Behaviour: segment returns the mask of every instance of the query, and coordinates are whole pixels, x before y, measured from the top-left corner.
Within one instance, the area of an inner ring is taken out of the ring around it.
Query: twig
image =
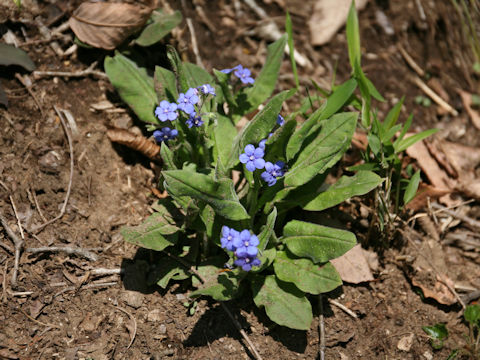
[[[319,304],[320,313],[319,316],[319,346],[318,351],[320,360],[324,360],[325,358],[325,347],[326,349],[325,340],[325,329],[323,309],[323,298],[321,294],[320,294],[318,298]]]
[[[409,66],[421,77],[425,77],[425,73],[424,71],[414,60],[403,47],[401,44],[397,44],[397,47],[400,53]]]
[[[63,127],[68,140],[70,156],[70,173],[68,186],[67,191],[63,205],[58,216],[32,229],[32,232],[36,234],[46,226],[60,219],[64,215],[71,191],[73,179],[74,169],[74,161],[73,144],[72,139],[65,122],[62,115],[56,106],[54,104],[54,109],[59,117]]]
[[[17,308],[19,311],[29,319],[34,322],[43,326],[60,329],[62,328],[58,326],[53,324],[44,323],[35,319],[31,316],[25,312],[20,308]]]
[[[50,31],[44,24],[40,19],[38,16],[35,20],[36,23],[39,31],[43,38],[47,40],[52,40],[52,35]],[[63,51],[57,41],[50,41],[49,44],[50,46],[59,57],[63,57]]]
[[[14,249],[10,246],[2,242],[0,242],[0,247],[2,247],[7,251],[12,254],[14,253]]]
[[[65,247],[56,247],[54,246],[52,247],[27,248],[25,250],[26,252],[34,254],[48,252],[63,252],[69,255],[73,255],[72,254],[81,256],[89,260],[94,261],[98,261],[98,256],[90,251],[81,248]]]
[[[447,208],[437,203],[432,203],[432,207],[441,211],[464,222],[471,227],[472,227],[477,230],[479,230],[480,228],[480,222],[467,216],[462,215],[450,210]]]
[[[36,192],[32,190],[31,192],[33,197],[36,208],[40,216],[44,222],[47,222],[47,220],[43,214],[43,213],[40,207],[36,196]]]
[[[102,283],[96,283],[88,284],[79,288],[76,286],[72,286],[65,288],[53,295],[54,298],[66,292],[70,291],[91,289],[94,288],[104,287],[117,285],[118,282],[104,282]]]
[[[15,76],[20,82],[27,90],[32,97],[37,106],[41,113],[42,117],[44,117],[44,113],[43,109],[38,100],[36,96],[31,88],[32,87],[32,83],[29,77],[26,74],[23,78],[20,74],[16,73]]]
[[[7,295],[7,291],[6,287],[7,281],[6,282],[7,276],[8,265],[9,259],[7,259],[5,263],[3,275],[2,290],[2,302],[4,302],[8,299],[6,293]]]
[[[441,107],[445,110],[450,113],[454,116],[458,116],[458,112],[444,100],[425,84],[420,78],[416,76],[412,76],[411,81],[416,85],[430,97]]]
[[[123,308],[119,306],[113,306],[112,304],[112,307],[123,312],[129,316],[132,321],[133,319],[134,327],[133,334],[131,334],[131,339],[129,344],[127,347],[128,350],[130,347],[133,343],[135,339],[137,331],[137,323],[135,317],[126,310]]]
[[[14,243],[15,249],[15,259],[11,282],[12,286],[16,286],[17,282],[17,277],[20,255],[20,253],[23,247],[24,243],[24,241],[17,236],[9,226],[6,220],[2,214],[0,212],[0,221],[2,225],[6,231],[8,236],[9,236]]]
[[[241,335],[250,347],[253,354],[257,360],[263,360],[261,356],[258,352],[255,346],[241,326],[241,325],[233,316],[228,308],[224,302],[220,302],[221,307],[227,314],[230,318]],[[194,267],[189,264],[183,259],[175,255],[171,254],[167,252],[164,252],[166,255],[175,260],[184,266],[197,277],[202,284],[206,282],[204,278],[198,273]]]
[[[20,219],[19,219],[15,203],[11,195],[9,195],[9,198],[15,215],[19,229],[21,236],[22,240],[25,241],[25,238],[22,225],[21,224]]]
[[[202,67],[203,67],[202,59],[201,59],[197,43],[195,32],[191,18],[186,18],[187,25],[189,29],[191,36],[192,49],[194,53],[196,60],[196,64]]]
[[[120,275],[124,273],[124,269],[120,268],[112,269],[100,268],[96,268],[98,269],[94,269],[90,270],[90,274],[93,275],[103,276],[106,275],[113,275],[118,274]]]
[[[98,62],[94,62],[86,69],[79,71],[74,72],[54,71],[34,71],[33,76],[37,79],[44,77],[50,77],[54,76],[63,77],[85,77],[91,75],[101,78],[107,78],[107,76],[104,72],[97,70],[93,70],[97,63]]]
[[[347,308],[347,307],[340,303],[335,300],[331,299],[328,299],[329,303],[335,306],[336,306],[342,310],[349,315],[356,319],[359,317],[351,310]]]

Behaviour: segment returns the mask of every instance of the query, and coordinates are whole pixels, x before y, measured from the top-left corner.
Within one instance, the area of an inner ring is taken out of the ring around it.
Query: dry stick
[[[222,308],[227,314],[230,318],[241,335],[250,347],[253,354],[257,360],[264,360],[258,352],[255,346],[241,326],[241,325],[233,316],[228,308],[225,303],[220,301]],[[196,269],[184,260],[174,255],[167,252],[163,252],[168,256],[181,264],[198,278],[201,283],[204,284],[205,280],[196,270]]]
[[[413,76],[409,78],[413,83],[419,87],[427,95],[441,107],[445,110],[452,114],[454,116],[458,116],[458,112],[450,105],[438,95],[423,82],[420,78],[416,76]]]
[[[68,186],[67,191],[63,205],[58,216],[32,229],[32,232],[36,234],[40,231],[46,226],[58,220],[64,215],[66,208],[70,195],[72,186],[74,169],[74,161],[73,144],[72,139],[62,115],[54,104],[54,109],[59,117],[63,127],[66,134],[69,145],[70,159],[70,173]]]
[[[476,220],[466,216],[459,214],[456,213],[441,205],[437,203],[432,203],[432,207],[436,209],[446,213],[451,216],[463,221],[468,225],[476,230],[480,230],[480,222]]]
[[[92,75],[96,76],[100,78],[107,78],[107,76],[103,71],[93,70],[97,64],[97,62],[93,62],[87,69],[75,72],[53,71],[34,71],[33,76],[37,79],[43,77],[55,76],[64,77],[83,77],[87,76]]]
[[[32,83],[29,77],[26,74],[23,78],[20,74],[16,73],[15,76],[20,82],[27,90],[32,97],[34,101],[39,109],[41,113],[42,117],[44,117],[44,113],[43,109],[34,93],[31,88],[32,87]]]
[[[196,64],[199,66],[203,67],[202,59],[201,59],[197,43],[195,32],[191,18],[186,18],[187,25],[189,29],[191,35],[192,47],[196,60]]]
[[[349,315],[356,319],[359,317],[351,310],[347,308],[347,307],[340,303],[335,300],[331,299],[328,299],[329,303],[335,306],[336,306],[342,310]]]
[[[133,343],[135,339],[137,331],[137,323],[135,317],[126,310],[123,308],[119,306],[113,306],[112,304],[112,307],[123,312],[129,316],[132,321],[133,319],[134,324],[134,328],[133,333],[131,336],[131,339],[129,344],[127,347],[128,350]]]
[[[319,294],[319,307],[320,311],[319,318],[319,346],[318,351],[320,360],[324,360],[325,358],[325,347],[326,349],[325,340],[325,328],[323,310],[323,299],[321,294]]]
[[[47,220],[43,214],[43,213],[40,207],[36,196],[36,192],[32,190],[31,192],[34,200],[35,205],[40,216],[44,222],[47,222]]]
[[[425,72],[424,71],[413,59],[403,47],[401,44],[397,44],[397,47],[404,59],[408,64],[420,77],[424,77],[425,76]]]
[[[16,286],[17,282],[17,276],[19,264],[20,254],[24,244],[24,241],[17,236],[9,226],[6,220],[2,214],[0,212],[0,221],[2,225],[6,231],[8,236],[9,236],[14,243],[15,249],[15,259],[11,282],[12,286]]]
[[[44,323],[35,319],[31,316],[25,312],[20,308],[17,308],[19,311],[29,319],[34,322],[43,326],[60,329],[62,328],[58,326],[53,324]]]
[[[120,275],[124,273],[124,269],[120,268],[112,269],[101,268],[98,268],[90,270],[90,274],[93,275],[103,276],[108,275],[114,275],[118,274]]]
[[[447,287],[461,305],[464,311],[466,307],[465,303],[458,294],[456,290],[449,284],[444,280],[442,276],[440,276],[441,272],[437,270],[436,266],[434,265],[428,257],[423,254],[415,243],[411,238],[408,232],[412,232],[413,234],[414,230],[412,229],[407,227],[407,231],[401,231],[406,237],[408,241],[416,250],[419,255],[422,256],[435,272],[439,280],[440,281]]]
[[[113,286],[119,284],[116,282],[104,282],[102,283],[96,283],[88,284],[79,288],[76,286],[72,286],[65,288],[53,295],[54,298],[68,291],[83,290],[102,287]]]
[[[2,242],[0,242],[0,246],[4,248],[7,251],[12,254],[14,254],[14,249],[10,246]]]
[[[22,240],[25,241],[25,238],[22,225],[21,224],[20,219],[19,219],[15,203],[11,195],[10,194],[9,198],[15,215],[19,229],[21,236]]]
[[[99,257],[95,254],[87,250],[81,248],[65,247],[56,247],[54,246],[52,247],[27,248],[24,250],[29,253],[38,254],[36,253],[51,252],[63,252],[69,255],[73,255],[72,254],[81,256],[87,259],[93,261],[97,261]]]

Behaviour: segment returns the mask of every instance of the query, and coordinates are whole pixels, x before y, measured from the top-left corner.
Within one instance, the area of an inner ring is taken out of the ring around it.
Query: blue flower
[[[249,271],[251,270],[253,266],[259,266],[261,263],[260,259],[259,259],[255,257],[254,258],[248,257],[245,257],[241,258],[237,258],[234,262],[235,265],[241,267],[245,271]]]
[[[246,165],[247,170],[252,172],[256,169],[263,169],[265,165],[265,161],[263,158],[264,154],[264,150],[260,147],[255,148],[252,144],[248,144],[245,148],[244,152],[239,157],[240,162]]]
[[[196,112],[192,112],[194,113],[191,113],[189,118],[190,119],[186,120],[186,123],[189,128],[196,127],[200,127],[204,123],[202,120],[201,116],[199,114],[198,116]]]
[[[237,231],[226,226],[223,226],[222,229],[221,246],[229,251],[235,251],[235,248],[233,244],[235,239],[239,237],[240,233]]]
[[[219,70],[223,73],[228,74],[235,70],[239,69],[239,68],[243,66],[240,65],[239,65],[235,66],[236,67],[229,69],[227,69]]]
[[[153,135],[155,139],[158,143],[163,142],[174,139],[178,134],[178,131],[175,129],[171,129],[168,127],[164,127],[163,129],[157,130],[153,132]]]
[[[178,108],[188,114],[192,114],[195,110],[194,105],[198,103],[199,99],[198,95],[198,90],[194,88],[190,88],[185,94],[181,93],[178,99],[177,98]]]
[[[177,108],[177,104],[173,103],[171,103],[167,102],[169,101],[163,100],[155,110],[155,114],[158,118],[160,121],[164,122],[168,120],[172,121],[176,119],[178,116]]]
[[[238,65],[234,73],[234,75],[238,77],[242,83],[247,84],[252,84],[254,83],[254,79],[251,76],[251,71],[247,68],[243,68],[243,66],[242,65]]]
[[[266,162],[265,165],[265,171],[261,175],[262,179],[266,182],[267,182],[268,186],[272,186],[276,184],[277,180],[277,178],[282,176],[286,173],[284,169],[285,165],[286,164],[281,161],[277,161],[274,165],[270,162]]]
[[[265,149],[266,144],[267,140],[268,139],[264,139],[259,142],[259,146],[261,149]]]
[[[256,257],[258,253],[258,249],[259,241],[256,235],[251,235],[248,230],[243,230],[238,237],[233,240],[233,245],[236,249],[234,254],[239,258],[252,257]]]
[[[205,84],[201,86],[198,89],[205,95],[212,94],[210,95],[216,96],[215,91],[215,89],[209,84]]]
[[[283,126],[285,122],[284,118],[279,114],[277,118],[277,123],[279,126]]]

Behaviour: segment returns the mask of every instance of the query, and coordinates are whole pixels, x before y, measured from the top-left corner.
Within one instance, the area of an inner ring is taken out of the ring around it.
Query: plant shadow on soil
[[[245,291],[235,300],[225,302],[234,317],[251,337],[259,328],[268,330],[268,334],[276,341],[282,344],[290,350],[299,353],[304,353],[308,344],[306,331],[292,329],[275,324],[267,317],[265,311],[256,307],[253,303],[250,296]],[[170,282],[166,290],[155,284],[149,276],[151,269],[150,265],[159,259],[160,252],[139,248],[133,258],[122,260],[121,268],[123,273],[122,280],[125,290],[135,291],[144,294],[157,294],[163,298],[173,287],[178,286],[171,292],[175,294],[185,294],[191,286],[189,280],[183,281]],[[188,336],[183,342],[184,348],[207,346],[214,341],[227,337],[234,339],[243,344],[246,352],[253,358],[249,349],[242,340],[239,331],[217,301],[205,297],[207,301],[204,311],[194,325]],[[260,324],[255,330],[251,328],[257,326],[243,314],[252,314]],[[334,316],[327,303],[324,309],[324,316]],[[314,306],[314,312],[319,312]]]

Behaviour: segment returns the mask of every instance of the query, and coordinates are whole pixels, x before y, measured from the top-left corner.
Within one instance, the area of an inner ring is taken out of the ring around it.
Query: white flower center
[[[255,158],[252,154],[249,158],[251,161],[255,160]]]

